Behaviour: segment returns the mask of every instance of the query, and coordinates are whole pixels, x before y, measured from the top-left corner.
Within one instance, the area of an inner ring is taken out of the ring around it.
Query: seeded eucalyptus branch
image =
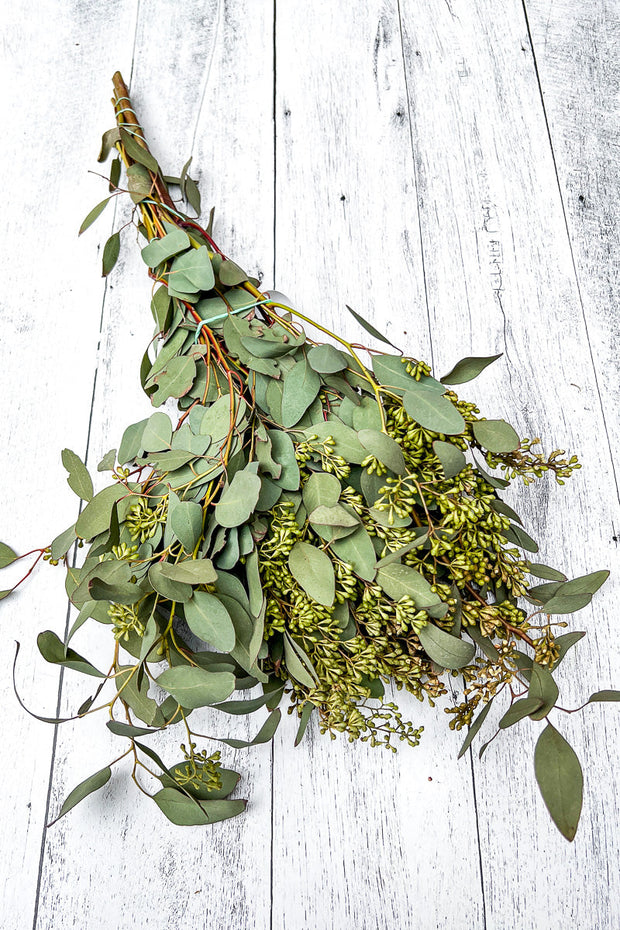
[[[390,351],[362,349],[269,294],[218,247],[212,237],[212,217],[205,229],[180,209],[183,202],[198,216],[201,196],[186,164],[177,178],[164,175],[150,151],[119,73],[113,77],[116,126],[104,134],[100,162],[114,151],[107,198],[87,214],[80,233],[93,223],[113,198],[129,196],[134,205],[131,223],[145,239],[141,254],[154,285],[151,304],[158,347],[156,358],[144,353],[141,383],[156,410],[149,418],[131,425],[97,468],[112,473],[112,483],[95,495],[87,467],[70,449],[62,452],[70,486],[85,504],[76,522],[46,547],[26,555],[66,566],[69,599],[79,612],[64,642],[50,630],[37,637],[42,658],[99,680],[99,686],[70,720],[107,709],[109,731],[130,741],[125,752],[70,793],[58,816],[109,781],[112,766],[129,756],[133,780],[174,824],[209,824],[242,813],[246,801],[229,799],[240,775],[221,766],[220,754],[197,745],[214,741],[237,749],[271,740],[279,724],[283,699],[299,721],[296,746],[314,715],[321,732],[395,749],[400,741],[415,747],[422,732],[383,696],[389,682],[432,704],[446,692],[446,675],[463,676],[463,703],[447,709],[450,729],[470,728],[459,755],[466,753],[500,693],[511,702],[489,741],[524,717],[543,724],[534,757],[535,775],[552,818],[567,840],[575,836],[583,798],[580,761],[548,715],[561,712],[554,672],[583,632],[562,633],[562,616],[586,606],[609,574],[601,570],[569,581],[561,571],[530,560],[539,548],[498,493],[519,477],[526,485],[549,471],[561,485],[580,464],[560,450],[542,454],[539,439],[521,439],[507,421],[488,419],[454,391],[500,357],[465,358],[438,381],[424,362],[403,354],[353,309],[355,321]],[[268,711],[251,742],[196,732],[193,711],[207,705],[231,715]],[[111,656],[94,665],[70,645],[84,623],[93,621],[110,626]],[[174,727],[184,732],[177,760],[168,766],[150,746],[149,735]],[[121,229],[111,236],[103,251],[103,275],[110,273],[120,253]],[[0,543],[0,568],[24,557]],[[586,703],[619,700],[620,691],[592,694]],[[302,329],[309,322],[329,339],[317,344]],[[179,409],[176,426],[160,407],[175,400]],[[89,544],[79,568],[72,564],[69,552]],[[232,693],[256,688],[258,697],[231,699]]]

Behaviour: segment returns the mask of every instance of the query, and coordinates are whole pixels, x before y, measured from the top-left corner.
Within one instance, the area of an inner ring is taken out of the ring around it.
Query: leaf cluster
[[[142,257],[155,284],[151,304],[158,352],[142,359],[140,380],[155,409],[151,416],[129,426],[97,468],[112,473],[112,483],[96,493],[87,466],[70,449],[62,452],[70,486],[84,503],[79,518],[39,554],[54,564],[65,563],[67,592],[78,613],[64,643],[50,630],[37,639],[44,660],[97,679],[98,689],[78,709],[76,717],[106,707],[110,731],[128,740],[135,782],[174,824],[206,824],[237,815],[246,802],[229,798],[240,776],[220,766],[219,753],[198,752],[196,738],[207,738],[237,749],[268,741],[280,723],[282,695],[299,719],[298,744],[313,716],[322,732],[395,748],[394,741],[416,745],[422,733],[383,697],[388,682],[432,703],[446,691],[446,675],[462,675],[466,684],[463,704],[449,710],[452,728],[470,727],[461,754],[468,750],[498,694],[510,694],[510,706],[499,721],[499,732],[526,718],[545,722],[535,753],[535,775],[552,817],[566,838],[573,839],[581,807],[582,778],[578,760],[547,715],[558,710],[558,688],[552,674],[581,633],[558,635],[552,617],[584,607],[609,574],[601,571],[570,581],[559,571],[529,560],[538,547],[500,493],[518,475],[529,481],[546,470],[565,478],[578,463],[531,453],[508,422],[485,418],[452,390],[479,375],[498,355],[463,359],[437,380],[426,364],[402,354],[372,325],[351,309],[355,322],[394,352],[369,352],[318,325],[330,340],[317,344],[302,329],[306,316],[257,289],[257,282],[217,248],[208,230],[169,206],[166,184],[175,183],[199,212],[197,189],[185,167],[178,178],[164,177],[150,151],[121,125],[104,136],[102,159],[114,147],[127,168],[127,185],[145,238]],[[266,709],[268,715],[252,741],[196,733],[193,722],[205,706],[233,716]],[[107,662],[92,663],[70,645],[86,621],[110,626],[111,654]],[[184,728],[183,758],[168,767],[144,738],[178,724]],[[108,766],[73,789],[58,816],[107,783],[112,769]],[[121,248],[117,231],[104,250],[104,274],[110,271]],[[18,558],[8,546],[0,544],[0,568]],[[106,200],[88,214],[81,232],[102,213]],[[86,550],[78,566],[69,558],[73,544]],[[109,184],[117,196],[121,168],[113,167]],[[618,692],[600,692],[588,701],[617,700]],[[176,422],[162,407],[176,401]],[[144,778],[159,782],[154,794],[145,787]],[[254,688],[259,696],[231,698]]]

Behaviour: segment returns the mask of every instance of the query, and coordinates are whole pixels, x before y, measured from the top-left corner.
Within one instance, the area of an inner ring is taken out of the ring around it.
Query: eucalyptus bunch
[[[283,700],[299,722],[296,745],[314,716],[321,732],[395,749],[398,743],[418,744],[422,728],[407,720],[383,692],[390,683],[432,703],[447,693],[446,677],[463,676],[463,702],[446,709],[452,729],[470,728],[459,755],[465,754],[499,694],[509,694],[510,704],[491,739],[523,718],[543,722],[534,757],[536,777],[553,821],[570,841],[575,835],[583,798],[580,761],[548,715],[559,707],[555,671],[583,632],[558,633],[567,625],[560,617],[586,606],[609,573],[601,570],[569,581],[561,571],[530,560],[538,547],[499,492],[517,478],[527,484],[549,471],[560,485],[580,464],[560,450],[544,456],[538,439],[521,439],[505,420],[488,419],[455,392],[500,356],[465,358],[437,380],[426,363],[404,354],[353,310],[354,320],[387,349],[381,352],[353,344],[270,293],[222,252],[212,238],[212,217],[204,229],[171,199],[170,187],[199,215],[200,197],[187,163],[178,177],[165,176],[149,150],[120,74],[114,75],[116,126],[104,134],[101,161],[114,151],[107,198],[90,212],[79,231],[86,229],[116,196],[132,198],[132,221],[143,241],[141,255],[154,285],[151,304],[159,352],[142,358],[141,384],[156,410],[150,417],[130,425],[97,469],[111,473],[111,483],[96,494],[86,465],[70,449],[62,452],[69,484],[84,504],[76,522],[35,556],[66,568],[66,590],[78,613],[64,640],[49,630],[38,636],[43,659],[98,680],[97,688],[70,719],[40,718],[56,724],[106,710],[108,730],[129,740],[126,752],[71,791],[58,816],[110,780],[112,765],[129,756],[135,783],[176,824],[206,824],[238,815],[247,803],[229,797],[240,778],[199,740],[240,748],[270,741],[280,721]],[[209,706],[228,716],[268,711],[251,742],[198,733],[196,710]],[[73,648],[73,640],[87,621],[110,626],[110,658],[92,663]],[[184,731],[177,761],[166,764],[148,737],[175,726]],[[105,244],[102,273],[109,274],[120,252],[120,229]],[[306,321],[329,340],[316,343],[301,327]],[[618,699],[620,692],[593,693],[586,703]],[[1,566],[21,558],[2,543]],[[254,688],[258,697],[232,696]]]

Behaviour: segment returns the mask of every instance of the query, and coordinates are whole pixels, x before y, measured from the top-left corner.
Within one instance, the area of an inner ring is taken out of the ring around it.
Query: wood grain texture
[[[414,136],[418,140],[422,238],[431,316],[437,336],[433,354],[440,370],[461,354],[503,350],[506,356],[468,391],[489,415],[507,415],[525,436],[544,435],[546,448],[558,446],[576,451],[586,467],[562,492],[548,481],[512,498],[536,536],[544,541],[541,558],[576,575],[600,566],[614,567],[611,538],[617,511],[609,449],[600,440],[604,433],[601,405],[586,346],[587,340],[558,186],[523,11],[516,3],[428,3],[426,14],[402,11]],[[497,741],[480,764],[474,756],[480,827],[487,927],[512,926],[516,913],[521,927],[561,927],[570,916],[582,927],[614,926],[618,919],[615,900],[602,885],[593,893],[590,875],[607,873],[618,842],[615,792],[608,778],[609,754],[617,744],[617,717],[613,712],[604,717],[561,720],[597,785],[597,798],[587,800],[589,825],[569,852],[550,824],[532,778],[531,737],[521,732]],[[613,635],[614,578],[594,607],[575,618],[574,625],[589,632],[577,663],[574,655],[561,674],[565,704],[573,707],[617,670],[618,651]],[[594,838],[599,829],[606,839],[600,843]],[[563,865],[549,870],[549,860]]]
[[[207,830],[165,827],[166,822],[154,805],[138,794],[129,777],[131,767],[120,763],[109,786],[47,833],[37,928],[98,927],[104,914],[109,927],[215,926],[268,926],[270,906],[271,749],[268,745],[248,752],[222,748],[223,763],[244,773],[235,795],[251,799],[245,815]],[[254,133],[256,122],[269,125],[271,116],[272,55],[259,58],[252,72],[238,72],[234,83],[230,78],[230,62],[238,59],[250,42],[271,50],[271,25],[268,4],[232,6],[215,2],[189,4],[181,21],[173,7],[160,3],[156,16],[147,5],[138,10],[131,84],[132,100],[161,163],[176,174],[191,152],[207,183],[202,185],[208,214],[209,196],[217,197],[218,210],[224,217],[242,219],[246,238],[235,236],[232,223],[216,225],[218,240],[251,269],[273,269],[272,137],[241,155],[239,146]],[[140,390],[136,369],[153,332],[148,307],[150,285],[133,235],[129,231],[120,263],[110,279],[103,310],[100,353],[89,454],[94,465],[112,445],[117,445],[125,424],[149,415],[150,405]],[[70,789],[91,771],[96,771],[123,751],[123,741],[102,733],[102,720],[92,716],[84,727],[59,735],[52,792],[52,810],[57,810]],[[249,739],[260,726],[260,713],[246,721],[205,710],[194,715],[197,731]],[[109,654],[109,632],[83,629],[75,640],[86,655]],[[171,765],[182,756],[179,745],[186,738],[180,727],[153,745]],[[108,864],[117,876],[113,883],[96,881],[104,849],[115,851]],[[76,695],[69,680],[63,692],[63,706],[76,706]],[[227,116],[214,148],[212,125],[222,112]],[[222,165],[228,173],[228,185],[213,183]],[[115,219],[115,229],[130,219],[125,207]],[[264,204],[253,195],[262,184]],[[93,842],[92,822],[97,822],[97,841]],[[88,744],[90,759],[79,750]],[[229,146],[234,155],[220,156]],[[233,182],[242,164],[241,179]]]
[[[297,302],[292,305],[355,339],[368,339],[344,308],[348,303],[413,354],[427,355],[430,347],[401,42],[396,5],[365,1],[346,17],[338,5],[299,9],[281,5],[276,22],[276,286]],[[391,755],[382,750],[331,741],[316,731],[292,752],[293,727],[286,728],[276,740],[274,766],[274,929],[389,926],[452,927],[462,918],[467,926],[481,925],[482,900],[478,858],[467,853],[477,845],[474,797],[469,764],[455,765],[456,742],[445,743],[446,716],[399,695],[398,700],[408,716],[425,726],[423,746]],[[450,876],[442,874],[448,848],[460,864],[459,895],[453,893]],[[334,67],[325,45],[326,35],[331,49],[346,50],[346,66]],[[429,872],[440,878],[429,886]]]
[[[32,7],[18,1],[3,13],[2,113],[4,125],[10,126],[11,141],[2,147],[2,174],[7,192],[3,210],[2,360],[0,382],[3,410],[0,464],[4,490],[0,504],[1,535],[21,553],[46,544],[77,518],[77,500],[68,487],[59,452],[67,445],[83,456],[86,448],[103,288],[98,251],[93,241],[76,241],[78,228],[90,205],[100,200],[101,185],[84,168],[92,167],[102,120],[107,120],[107,81],[97,77],[107,70],[110,47],[116,47],[120,58],[131,61],[131,42],[124,46],[123,33],[132,28],[132,9],[128,3],[110,2],[105,12],[94,5],[86,18],[76,5],[41,2],[33,18]],[[3,604],[2,627],[6,639],[1,658],[0,691],[5,714],[1,750],[4,773],[3,834],[0,890],[3,927],[32,927],[54,730],[26,715],[18,706],[10,686],[14,639],[23,642],[17,672],[18,688],[29,708],[49,716],[56,715],[57,670],[43,662],[36,647],[36,633],[51,626],[62,632],[67,610],[62,571],[42,567],[35,581]],[[15,583],[23,573],[17,565],[3,573],[2,587]],[[73,86],[81,87],[78,99]]]
[[[620,294],[620,147],[618,143],[618,125],[620,117],[620,22],[617,6],[602,0],[592,0],[576,5],[566,2],[545,2],[530,0],[527,5],[528,21],[551,139],[587,336],[587,347],[595,371],[605,423],[605,437],[611,454],[617,489],[619,477],[614,453],[620,446],[618,359],[620,352],[617,311]]]
[[[216,205],[216,238],[230,255],[332,328],[366,339],[343,305],[351,304],[410,353],[432,361],[440,375],[464,354],[505,354],[462,394],[489,416],[506,416],[523,434],[578,453],[585,466],[562,490],[547,480],[510,498],[533,534],[545,542],[539,558],[574,575],[608,566],[613,576],[592,607],[568,620],[589,635],[563,663],[563,705],[575,706],[594,689],[617,685],[620,664],[614,619],[620,518],[612,456],[619,443],[617,203],[617,16],[607,0],[527,0],[526,8],[516,0],[362,0],[355,4],[274,4],[265,0],[190,0],[181,8],[164,0],[39,3],[36,16],[19,0],[5,17],[4,124],[12,127],[11,144],[0,151],[2,176],[10,180],[4,203],[5,263],[0,391],[5,403],[0,442],[2,539],[21,550],[47,542],[77,516],[59,458],[64,445],[87,457],[92,470],[129,423],[150,412],[136,374],[150,332],[149,285],[131,232],[125,231],[120,263],[106,284],[99,279],[101,248],[110,231],[130,218],[125,206],[103,218],[76,243],[78,224],[106,186],[93,174],[100,132],[111,124],[110,74],[121,67],[157,157],[173,173],[192,153],[206,208]],[[51,830],[44,831],[48,783],[51,816],[74,785],[122,751],[97,716],[54,732],[18,709],[10,689],[11,650],[6,648],[0,678],[4,708],[5,802],[0,925],[11,930],[230,928],[234,930],[392,929],[558,930],[569,922],[581,930],[615,930],[620,924],[617,776],[618,718],[615,707],[595,707],[559,723],[587,764],[584,814],[572,847],[556,835],[533,781],[533,737],[524,723],[495,742],[483,759],[455,759],[464,735],[450,733],[444,713],[397,695],[405,713],[426,728],[421,746],[394,755],[310,733],[296,750],[290,717],[272,747],[223,754],[244,775],[237,794],[251,799],[247,814],[209,830],[174,828],[133,787],[126,768]],[[35,634],[46,627],[62,633],[66,606],[61,573],[45,567],[24,591],[1,605],[4,629],[23,642],[17,681],[30,707],[54,714],[57,674],[36,655]],[[91,658],[108,653],[108,631],[82,629],[75,646]],[[61,710],[75,709],[89,689],[69,672],[63,682]],[[205,713],[205,727],[227,736],[232,722]],[[258,719],[235,722],[241,737],[259,729]],[[157,745],[168,760],[174,752],[168,738]]]

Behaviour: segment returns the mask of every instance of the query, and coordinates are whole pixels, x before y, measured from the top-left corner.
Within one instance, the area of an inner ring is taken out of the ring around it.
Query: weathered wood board
[[[614,616],[620,524],[616,456],[620,441],[618,370],[618,15],[607,0],[499,0],[361,0],[357,3],[274,4],[263,0],[190,0],[181,8],[162,1],[40,2],[35,9],[18,0],[5,13],[2,72],[7,139],[0,155],[5,183],[0,465],[5,491],[0,506],[1,538],[22,552],[52,538],[78,515],[59,455],[70,446],[92,466],[148,408],[136,373],[151,331],[148,282],[129,230],[122,260],[106,282],[100,278],[101,249],[111,230],[129,218],[111,210],[78,241],[75,234],[84,215],[106,192],[95,161],[101,131],[111,125],[110,74],[122,69],[158,159],[174,173],[191,153],[207,209],[214,204],[216,237],[230,255],[332,327],[363,338],[344,306],[352,305],[413,355],[429,359],[441,374],[464,354],[505,355],[464,392],[489,416],[505,416],[525,435],[577,452],[584,466],[562,489],[547,481],[512,496],[533,534],[545,542],[541,558],[574,574],[607,566],[613,577],[592,606],[569,620],[589,635],[563,664],[564,705],[575,706],[598,688],[617,686],[620,666]],[[244,772],[241,795],[251,799],[247,814],[209,830],[174,828],[138,794],[125,771],[49,831],[44,827],[73,786],[120,751],[97,717],[55,730],[21,711],[10,687],[14,639],[22,643],[16,679],[27,706],[47,715],[74,710],[86,695],[70,673],[62,679],[38,657],[36,634],[45,627],[63,633],[67,607],[61,572],[45,567],[2,606],[5,805],[2,840],[0,926],[16,930],[220,927],[235,930],[415,929],[558,930],[570,921],[581,930],[615,930],[620,924],[617,764],[619,723],[615,706],[593,707],[565,724],[587,770],[581,830],[571,847],[556,834],[533,781],[532,738],[522,724],[484,755],[455,761],[463,735],[449,732],[445,714],[397,696],[425,732],[422,746],[392,755],[323,737],[315,730],[293,750],[293,720],[287,720],[273,745],[226,755]],[[100,631],[85,632],[79,647],[96,654]],[[252,720],[238,724],[242,736],[261,725]]]

